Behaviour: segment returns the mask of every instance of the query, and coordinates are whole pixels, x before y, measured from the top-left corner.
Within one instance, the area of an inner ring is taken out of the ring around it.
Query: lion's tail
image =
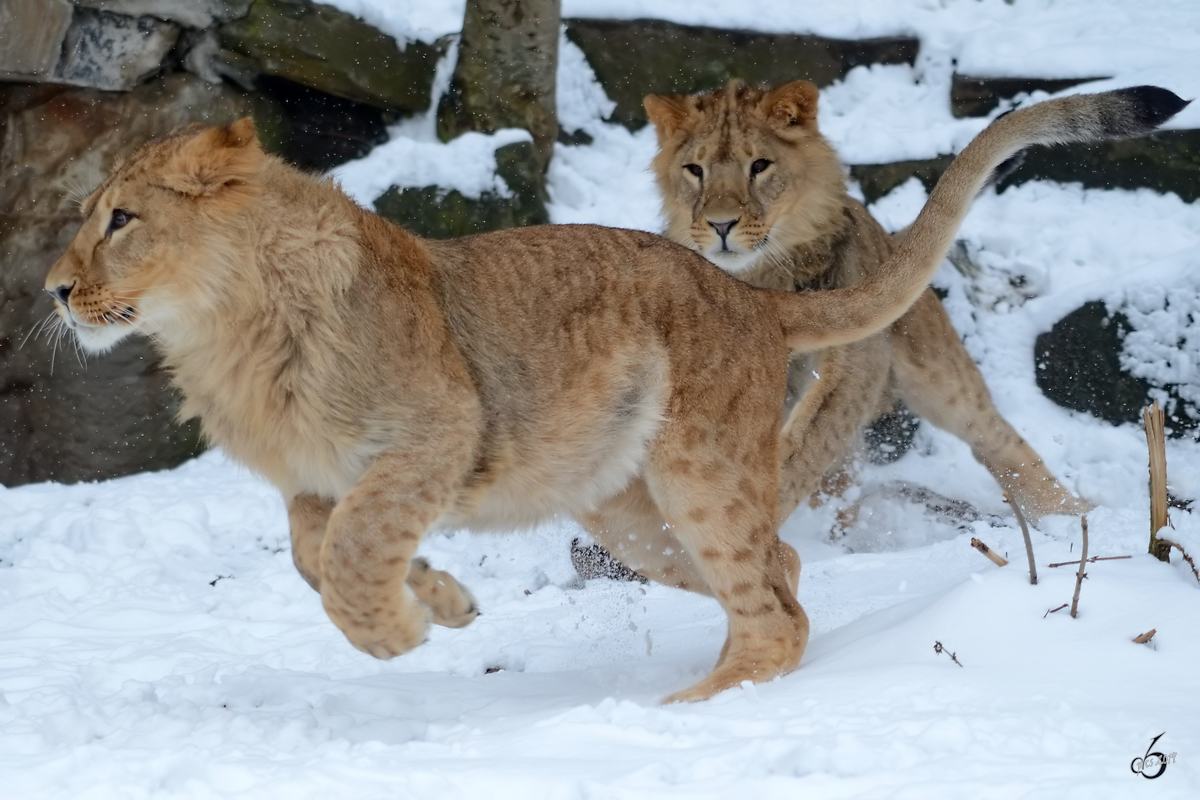
[[[801,293],[773,292],[789,347],[795,350],[813,350],[853,342],[886,328],[906,312],[924,290],[945,255],[970,204],[999,167],[1027,146],[1136,137],[1150,132],[1189,104],[1165,88],[1141,86],[1112,91],[1059,98],[1004,115],[994,121],[958,156],[938,182],[926,204],[887,262],[858,284],[844,289]]]

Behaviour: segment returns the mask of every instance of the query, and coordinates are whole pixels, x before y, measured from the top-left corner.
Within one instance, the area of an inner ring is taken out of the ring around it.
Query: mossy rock
[[[626,21],[565,19],[567,37],[582,49],[602,86],[616,105],[612,119],[634,130],[647,124],[641,101],[647,93],[690,93],[713,90],[736,76],[752,84],[777,85],[798,79],[809,79],[820,87],[836,81],[857,65],[914,63],[920,42],[912,37],[892,37],[851,41],[804,35],[778,35],[681,25],[655,20]]]
[[[255,0],[245,17],[219,27],[221,46],[253,60],[260,72],[280,77],[336,96],[393,111],[414,112],[429,108],[434,69],[444,48],[419,42],[404,43],[403,48],[396,40],[335,7],[301,0]]]
[[[954,159],[954,155],[943,155],[932,159],[894,162],[885,164],[853,165],[849,168],[851,177],[859,183],[866,203],[873,203],[913,177],[918,178],[927,191],[931,190]]]
[[[531,142],[518,142],[496,149],[497,173],[505,182],[512,193],[512,197],[503,197],[493,192],[485,192],[478,199],[469,198],[456,190],[447,191],[437,186],[415,187],[392,187],[374,202],[377,213],[417,235],[437,239],[452,238],[508,228],[549,223],[549,218],[540,179],[540,168]]]
[[[1037,179],[1064,182],[1080,182],[1087,188],[1122,189],[1148,188],[1161,193],[1173,192],[1189,203],[1200,198],[1200,130],[1166,130],[1140,138],[1084,145],[1078,144],[1031,148],[1024,153],[1022,162],[1018,168],[998,183],[999,189]]]
[[[951,95],[951,112],[956,117],[985,117],[1003,101],[1011,99],[1020,94],[1040,91],[1053,94],[1080,84],[1103,79],[1098,77],[1062,79],[1028,78],[991,78],[960,75],[956,73],[952,76]]]

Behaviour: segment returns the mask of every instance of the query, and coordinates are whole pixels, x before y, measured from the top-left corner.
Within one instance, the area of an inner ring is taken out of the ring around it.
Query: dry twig
[[[1156,633],[1156,629],[1152,629],[1140,635],[1131,640],[1135,643],[1140,644],[1146,644],[1153,638]]]
[[[1123,555],[1125,556],[1104,557],[1094,556],[1088,559],[1088,563],[1093,563],[1099,561],[1130,559],[1133,557],[1129,555]],[[1053,568],[1070,565],[1079,564],[1079,560],[1073,561],[1052,563],[1047,566]]]
[[[1049,609],[1044,615],[1044,620],[1050,613],[1054,613],[1068,607],[1068,604],[1065,603],[1054,609]]]
[[[1076,584],[1070,612],[1072,618],[1076,618],[1079,596],[1083,579],[1086,577],[1085,568],[1087,562],[1088,540],[1088,533],[1087,514],[1081,516],[1082,542],[1081,558],[1077,575]]]
[[[939,641],[935,641],[934,650],[936,654],[940,654],[944,653],[948,655],[954,663],[961,667],[964,667],[957,659],[955,653],[948,651]]]
[[[996,553],[984,543],[977,538],[971,538],[971,545],[998,566],[1006,566],[1008,561]]]
[[[1164,414],[1156,399],[1151,406],[1142,410],[1149,453],[1150,529],[1149,552],[1160,560],[1169,561],[1169,546],[1164,546],[1157,538],[1158,531],[1170,524],[1168,509],[1166,460],[1165,449]]]
[[[1013,500],[1009,493],[1005,492],[1004,497],[1005,501],[1011,506],[1021,529],[1027,553],[1030,575],[1030,579],[1031,585],[1037,585],[1037,576],[1034,557],[1031,540],[1027,523],[1024,515],[1018,503]]]
[[[1159,537],[1157,541],[1161,545],[1169,552],[1172,547],[1179,550],[1183,558],[1190,566],[1196,579],[1200,582],[1200,573],[1197,569],[1196,563],[1183,547],[1177,542]]]

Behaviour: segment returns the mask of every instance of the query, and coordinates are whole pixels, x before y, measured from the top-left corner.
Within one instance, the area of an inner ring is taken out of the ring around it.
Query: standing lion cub
[[[893,239],[846,190],[844,166],[817,128],[818,89],[809,81],[795,81],[773,90],[757,90],[736,79],[719,91],[689,96],[648,95],[644,106],[656,130],[660,149],[653,164],[664,201],[668,237],[699,252],[723,270],[755,286],[792,291],[848,287],[883,266],[896,247]],[[829,473],[844,465],[861,429],[900,400],[918,415],[961,438],[1034,524],[1046,513],[1079,513],[1090,508],[1057,483],[1038,455],[997,411],[980,372],[964,348],[935,293],[927,289],[907,313],[885,331],[855,342],[793,357],[788,385],[796,400],[782,431],[781,522],[825,480],[837,486],[837,476]],[[774,112],[785,101],[797,113],[784,117]]]
[[[420,537],[437,526],[520,527],[559,512],[607,522],[611,532],[643,513],[666,520],[657,542],[679,551],[669,566],[687,574],[689,588],[715,595],[728,615],[728,638],[713,673],[669,700],[700,700],[747,680],[766,681],[797,667],[808,639],[808,621],[795,596],[799,560],[775,536],[779,421],[788,352],[844,345],[888,327],[921,295],[971,200],[997,165],[1028,144],[1139,135],[1177,112],[1183,102],[1166,90],[1147,87],[1052,101],[997,120],[951,166],[902,243],[882,267],[849,289],[798,294],[751,289],[678,244],[650,234],[588,226],[552,226],[505,231],[446,242],[420,240],[356,205],[335,185],[301,173],[262,152],[249,119],[224,127],[187,130],[148,144],[126,161],[82,204],[84,224],[45,282],[63,320],[88,350],[102,352],[135,331],[152,336],[185,399],[183,415],[199,417],[208,439],[276,485],[288,503],[294,559],[332,619],[356,648],[389,659],[422,643],[429,623],[464,626],[478,613],[468,591],[415,556]],[[800,112],[786,97],[770,112],[786,119]]]

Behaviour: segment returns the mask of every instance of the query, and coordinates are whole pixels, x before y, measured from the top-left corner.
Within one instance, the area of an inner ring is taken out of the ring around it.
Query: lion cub
[[[755,286],[793,291],[847,287],[882,267],[898,244],[846,190],[844,166],[817,128],[818,89],[808,81],[795,81],[772,91],[755,89],[736,79],[721,90],[692,96],[647,96],[643,105],[656,129],[660,150],[652,164],[663,196],[668,236],[701,254],[728,273]],[[789,370],[789,393],[797,399],[783,428],[780,521],[825,481],[837,486],[837,471],[852,454],[859,432],[899,399],[918,415],[961,438],[1032,522],[1049,513],[1079,513],[1091,507],[1064,490],[1039,457],[995,408],[981,374],[961,343],[936,295],[928,289],[907,313],[885,331],[851,344],[793,357]],[[784,102],[797,112],[785,121],[774,111]]]
[[[515,528],[560,512],[589,518],[616,535],[627,520],[647,513],[667,523],[655,533],[693,589],[716,596],[729,618],[726,644],[712,674],[669,700],[700,700],[747,680],[766,681],[797,667],[808,639],[808,620],[794,597],[799,561],[777,538],[778,438],[788,352],[845,345],[888,327],[921,295],[971,200],[995,166],[1029,143],[1138,135],[1179,110],[1182,101],[1164,90],[1145,88],[1059,100],[1009,115],[981,134],[948,171],[927,206],[886,265],[848,289],[800,294],[752,289],[679,244],[646,233],[589,226],[549,226],[499,232],[452,241],[423,241],[356,205],[337,186],[294,169],[263,153],[250,121],[180,132],[142,147],[85,200],[81,229],[45,280],[61,318],[87,350],[102,352],[136,331],[152,337],[185,400],[183,415],[199,417],[210,441],[275,484],[288,504],[294,557],[299,570],[320,593],[325,610],[354,646],[378,658],[392,658],[422,643],[429,623],[466,625],[477,613],[469,592],[415,556],[420,539],[433,527]],[[782,95],[768,112],[786,126],[803,113],[792,97]]]

